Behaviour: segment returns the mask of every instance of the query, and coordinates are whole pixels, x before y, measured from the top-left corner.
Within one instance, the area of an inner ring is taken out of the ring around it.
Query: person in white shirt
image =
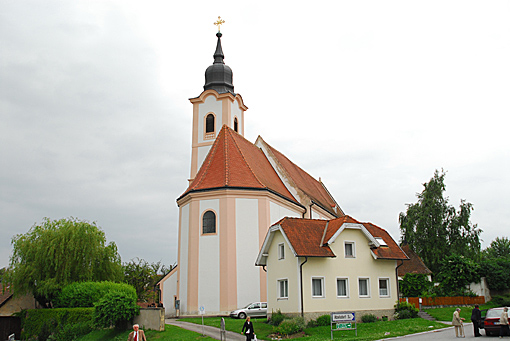
[[[145,336],[144,331],[139,329],[139,325],[138,324],[134,324],[133,327],[134,331],[130,333],[128,337],[128,341],[147,341]]]

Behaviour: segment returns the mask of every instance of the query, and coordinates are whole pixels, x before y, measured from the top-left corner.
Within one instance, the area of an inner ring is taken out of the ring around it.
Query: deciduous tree
[[[156,298],[154,296],[155,294],[154,289],[157,282],[161,279],[161,275],[166,274],[172,270],[175,265],[167,267],[160,262],[153,263],[149,263],[143,259],[137,258],[123,264],[124,277],[124,281],[134,287],[140,301],[151,301]]]
[[[423,184],[424,188],[422,192],[417,194],[418,202],[407,206],[407,211],[400,213],[399,220],[402,239],[407,241],[412,249],[419,255],[424,262],[436,275],[439,271],[442,259],[454,254],[463,256],[473,260],[479,257],[481,245],[479,237],[482,230],[470,222],[470,215],[474,205],[462,199],[458,212],[448,202],[448,197],[444,196],[445,188],[445,171],[436,171],[428,183]]]
[[[41,224],[34,224],[26,234],[15,235],[12,240],[13,249],[8,274],[8,279],[12,285],[15,295],[30,293],[44,306],[51,303],[61,289],[70,283],[85,281],[101,281],[105,280],[118,281],[122,280],[122,273],[121,260],[114,242],[106,243],[105,233],[94,223],[79,220],[71,217],[67,219],[53,220],[45,218]]]

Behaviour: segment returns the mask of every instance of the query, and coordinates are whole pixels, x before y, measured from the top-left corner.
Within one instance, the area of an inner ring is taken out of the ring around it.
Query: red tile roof
[[[195,178],[185,192],[180,198],[193,191],[233,187],[238,188],[263,189],[269,190],[278,194],[300,205],[287,189],[269,162],[264,154],[260,149],[230,128],[224,125],[218,135]]]
[[[324,230],[328,221],[326,220],[319,220],[285,217],[279,224],[283,230],[296,254],[301,257],[307,256],[310,257],[335,257],[335,255],[329,246],[321,246],[321,242]]]
[[[280,225],[297,255],[301,257],[307,256],[310,257],[335,257],[334,253],[326,243],[345,223],[357,224],[361,224],[365,227],[369,234],[376,238],[381,238],[386,242],[387,246],[373,247],[371,248],[378,259],[407,259],[406,255],[400,248],[387,231],[371,223],[361,223],[355,219],[349,216],[345,216],[331,220],[318,220],[298,218],[284,218],[274,225]]]
[[[432,271],[425,265],[420,257],[410,248],[409,244],[405,243],[400,247],[406,253],[410,260],[404,260],[403,265],[398,268],[398,276],[404,277],[406,273],[419,274],[425,274],[427,275],[432,274]]]
[[[291,161],[284,155],[264,141],[281,166],[283,167],[297,187],[303,191],[308,196],[317,204],[335,216],[339,215],[334,209],[334,207],[338,206],[336,202],[322,183],[311,176],[305,171]],[[344,213],[340,211],[341,215]]]

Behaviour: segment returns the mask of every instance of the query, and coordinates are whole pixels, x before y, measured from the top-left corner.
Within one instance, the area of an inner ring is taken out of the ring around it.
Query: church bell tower
[[[219,16],[218,21],[214,24],[218,26],[216,49],[214,55],[214,62],[206,69],[204,91],[197,97],[189,100],[193,105],[192,157],[191,162],[190,183],[195,177],[223,125],[226,125],[244,137],[244,113],[248,108],[244,105],[241,95],[234,93],[233,74],[231,68],[224,63],[224,55],[222,50],[220,26],[223,22]]]

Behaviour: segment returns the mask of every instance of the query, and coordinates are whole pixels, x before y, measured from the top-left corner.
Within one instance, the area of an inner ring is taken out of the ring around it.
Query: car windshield
[[[249,304],[242,308],[242,309],[246,309],[250,307],[253,303],[249,303]]]
[[[500,317],[503,311],[502,307],[501,309],[491,309],[487,311],[486,319],[487,318],[491,318]]]

